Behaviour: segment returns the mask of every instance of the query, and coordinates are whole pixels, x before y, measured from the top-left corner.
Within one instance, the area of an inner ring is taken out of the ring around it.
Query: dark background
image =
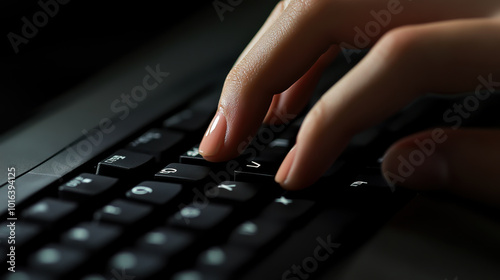
[[[22,36],[23,16],[33,23],[33,14],[43,10],[37,1],[22,1],[10,0],[0,2],[0,27],[2,37],[0,59],[0,91],[2,99],[2,108],[0,112],[0,134],[34,115],[39,107],[84,80],[99,70],[175,25],[196,10],[212,5],[212,1],[206,0],[176,1],[127,1],[113,2],[72,0],[63,5],[59,3],[59,11],[53,17],[49,17],[46,25],[38,29],[36,35],[25,44],[20,44],[18,53],[16,54],[8,37],[9,32]],[[45,3],[49,2],[58,3],[54,0],[41,0]]]

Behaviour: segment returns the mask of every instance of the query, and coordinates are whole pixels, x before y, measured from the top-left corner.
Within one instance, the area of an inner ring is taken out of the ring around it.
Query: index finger
[[[254,134],[264,119],[272,100],[273,95],[284,91],[307,71],[328,47],[331,43],[326,35],[327,29],[317,17],[326,17],[317,7],[310,7],[303,1],[292,1],[275,21],[253,46],[250,50],[246,50],[246,55],[240,59],[230,72],[225,81],[217,113],[209,127],[200,146],[200,153],[207,159],[213,161],[221,161],[230,159],[238,155],[240,144]]]

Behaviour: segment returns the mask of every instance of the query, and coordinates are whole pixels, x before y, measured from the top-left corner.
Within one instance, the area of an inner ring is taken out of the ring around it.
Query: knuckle
[[[326,119],[327,110],[325,102],[324,102],[320,99],[313,107],[309,113],[308,117],[310,117],[313,122],[317,123],[321,121],[322,120]]]
[[[407,59],[415,58],[420,46],[422,42],[422,38],[426,36],[421,28],[413,26],[403,26],[390,30],[381,38],[374,51],[388,61],[395,61],[399,63],[403,62],[407,62]]]
[[[320,13],[325,11],[327,7],[332,5],[332,4],[337,1],[325,0],[289,0],[291,1],[283,0],[285,1],[284,6],[285,8],[289,7],[291,9],[297,14],[315,14]]]
[[[300,7],[303,9],[312,10],[322,11],[326,6],[332,5],[331,4],[336,1],[326,0],[299,0],[295,1],[298,2]]]
[[[233,92],[236,90],[237,91],[241,90],[250,80],[252,76],[252,71],[248,67],[244,65],[240,62],[232,68],[226,77],[225,84],[225,86],[230,87]]]

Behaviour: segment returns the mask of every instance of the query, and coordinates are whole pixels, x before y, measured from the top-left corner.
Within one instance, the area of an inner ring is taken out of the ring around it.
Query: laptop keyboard
[[[303,191],[287,192],[280,188],[273,179],[281,161],[292,146],[301,121],[300,117],[286,126],[264,126],[240,158],[225,163],[213,163],[205,161],[198,152],[198,142],[215,111],[216,92],[204,99],[185,106],[174,113],[143,129],[139,135],[97,159],[95,164],[54,186],[20,210],[20,217],[16,225],[16,273],[7,272],[0,278],[5,280],[34,279],[82,279],[86,280],[161,279],[189,280],[206,279],[243,279],[246,274],[266,272],[266,258],[287,244],[296,231],[312,229],[311,221],[327,212],[343,213],[329,221],[339,234],[328,240],[330,247],[325,247],[316,253],[320,256],[329,255],[333,247],[337,257],[350,252],[362,243],[409,199],[413,196],[411,192],[390,188],[380,174],[380,157],[392,138],[380,135],[384,132],[379,126],[357,136],[346,151],[317,184]],[[0,240],[7,240],[10,231],[4,223],[0,229]],[[8,248],[2,244],[0,258],[3,264],[7,263]],[[289,273],[276,265],[279,276]],[[298,259],[306,260],[312,253],[301,256],[297,251]],[[313,241],[319,238],[313,230],[310,234]],[[291,248],[283,258],[295,251]]]

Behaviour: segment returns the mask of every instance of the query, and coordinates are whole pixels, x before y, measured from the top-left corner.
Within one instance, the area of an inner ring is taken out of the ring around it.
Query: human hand
[[[200,152],[208,161],[225,161],[237,156],[240,144],[256,132],[261,123],[270,120],[275,114],[296,115],[306,104],[323,70],[339,53],[341,47],[350,46],[363,48],[372,45],[371,49],[364,59],[323,95],[307,115],[297,136],[296,143],[283,162],[275,178],[285,189],[296,190],[312,184],[324,173],[340,154],[354,134],[382,121],[405,106],[415,98],[427,92],[453,93],[475,90],[481,85],[477,78],[484,79],[483,89],[492,90],[500,86],[500,37],[500,2],[493,0],[468,1],[464,0],[350,0],[293,0],[279,2],[264,25],[242,54],[226,79],[217,112],[200,145]],[[413,188],[444,188],[475,199],[495,203],[500,202],[500,190],[495,170],[500,162],[500,130],[464,130],[448,129],[441,132],[438,145],[415,169],[410,176],[401,176],[399,168],[401,157],[408,159],[420,147],[416,144],[435,137],[432,130],[407,137],[394,144],[386,154],[383,166],[384,175],[390,182]]]

